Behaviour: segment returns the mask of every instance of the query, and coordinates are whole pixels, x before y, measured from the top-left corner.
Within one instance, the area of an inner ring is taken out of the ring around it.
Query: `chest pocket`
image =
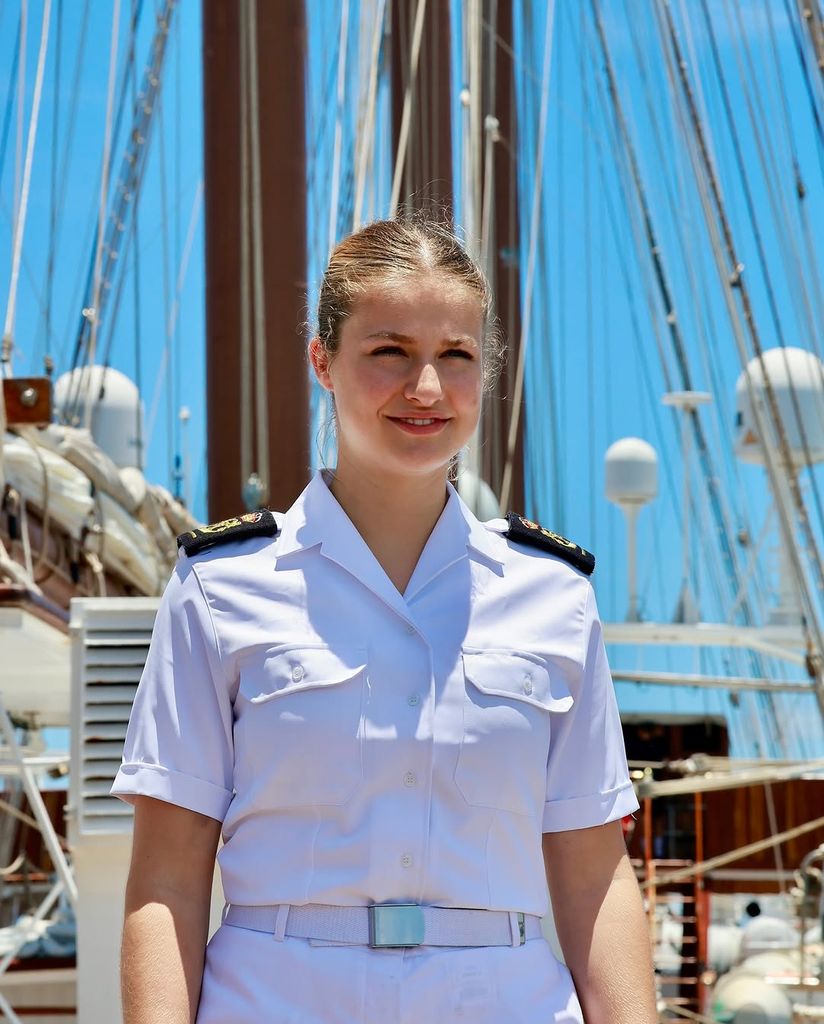
[[[455,782],[467,803],[540,817],[545,799],[546,773],[553,713],[566,713],[574,702],[563,679],[550,673],[542,660],[534,656],[506,650],[464,650],[462,655],[465,690],[463,705],[463,733],[455,771]]]
[[[357,648],[341,650],[322,645],[286,645],[272,648],[249,660],[241,670],[239,693],[235,705],[235,786],[253,802],[266,807],[294,807],[315,804],[342,804],[352,797],[362,783],[363,708],[366,688],[366,650]]]

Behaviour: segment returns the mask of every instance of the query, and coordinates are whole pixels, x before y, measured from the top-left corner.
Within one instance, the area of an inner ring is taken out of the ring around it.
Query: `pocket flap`
[[[554,712],[567,712],[574,702],[565,682],[559,674],[551,675],[541,661],[518,652],[503,650],[489,650],[479,651],[463,650],[464,671],[466,678],[483,693],[517,699]]]
[[[361,648],[333,649],[327,646],[286,645],[268,650],[263,659],[259,677],[254,680],[256,693],[250,693],[250,701],[257,703],[294,692],[342,683],[360,674],[366,666],[366,650]]]

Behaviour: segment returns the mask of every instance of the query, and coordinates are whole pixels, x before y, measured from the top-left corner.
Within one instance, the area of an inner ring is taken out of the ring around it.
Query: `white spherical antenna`
[[[648,442],[636,437],[628,437],[617,441],[608,448],[605,457],[605,489],[607,499],[620,506],[629,505],[645,505],[656,497],[658,489],[657,471],[658,463],[656,451]]]
[[[608,449],[605,456],[605,489],[607,499],[621,507],[627,521],[628,547],[628,572],[629,606],[626,619],[632,622],[640,620],[637,589],[636,523],[640,509],[655,498],[658,490],[657,477],[657,455],[654,448],[646,441],[635,437],[627,437],[614,442]]]
[[[765,372],[774,394],[793,461],[797,467],[805,465],[808,457],[805,446],[813,463],[824,461],[824,365],[816,355],[803,349],[787,347],[771,349],[763,354],[763,370],[760,359],[753,359],[738,379],[736,386],[736,454],[742,461],[759,465],[765,465],[765,455],[752,406],[752,397],[758,402],[769,431],[769,443],[774,451],[778,451],[778,438],[774,435],[765,385]]]
[[[85,426],[87,405],[91,403],[91,433],[96,443],[120,468],[140,466],[139,438],[143,432],[143,407],[137,387],[127,376],[113,368],[94,365],[73,369],[57,379],[54,390],[56,410],[61,421],[74,426]]]
[[[457,488],[461,497],[477,518],[483,522],[496,518],[500,515],[500,506],[493,490],[487,482],[470,470],[461,468],[458,473]]]

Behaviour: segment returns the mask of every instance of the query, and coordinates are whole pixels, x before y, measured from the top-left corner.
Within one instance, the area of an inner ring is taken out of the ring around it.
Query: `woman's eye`
[[[372,355],[385,355],[404,354],[404,350],[398,346],[382,346],[372,352]]]
[[[449,349],[444,355],[453,356],[470,360],[475,358],[473,353],[468,350],[460,349]]]

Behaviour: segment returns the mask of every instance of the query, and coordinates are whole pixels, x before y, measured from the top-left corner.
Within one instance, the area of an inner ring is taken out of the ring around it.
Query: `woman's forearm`
[[[125,916],[121,960],[121,982],[124,1024],[193,1024],[196,1016],[203,973],[204,951],[208,935],[211,884],[221,823],[212,818],[163,801],[143,796],[136,798],[132,858],[125,898]]]
[[[624,857],[618,865],[605,894],[592,891],[577,894],[575,899],[561,901],[555,912],[556,924],[566,963],[573,976],[586,1024],[656,1024],[658,1017],[655,1002],[654,977],[647,921],[635,876],[628,858]]]
[[[134,901],[127,911],[124,927],[121,960],[121,980],[124,1024],[194,1024],[201,988],[205,946],[208,932],[208,907],[195,907],[175,894]]]

